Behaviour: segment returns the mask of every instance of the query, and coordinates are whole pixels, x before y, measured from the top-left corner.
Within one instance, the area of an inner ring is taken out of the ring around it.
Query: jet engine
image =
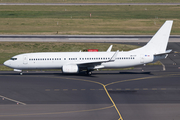
[[[79,71],[79,69],[77,65],[63,65],[62,69],[63,73],[78,73]]]

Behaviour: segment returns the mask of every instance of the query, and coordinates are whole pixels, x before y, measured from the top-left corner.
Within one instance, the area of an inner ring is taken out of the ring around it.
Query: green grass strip
[[[172,30],[172,34],[180,35],[180,16],[179,14],[180,10],[180,6],[0,6],[0,34],[29,34],[52,35],[58,34],[63,35],[107,35],[112,35],[141,34],[146,35],[150,34],[153,35],[161,26],[166,20],[174,20],[174,22]],[[89,16],[91,12],[91,17]]]
[[[179,3],[179,0],[170,0],[172,1],[168,0],[1,0],[0,2],[13,3]]]

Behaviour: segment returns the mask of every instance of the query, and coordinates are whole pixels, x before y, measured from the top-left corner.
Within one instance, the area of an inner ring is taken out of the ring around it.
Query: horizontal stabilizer
[[[155,56],[160,55],[168,54],[173,51],[171,50],[167,50],[167,51],[163,53],[155,54]]]

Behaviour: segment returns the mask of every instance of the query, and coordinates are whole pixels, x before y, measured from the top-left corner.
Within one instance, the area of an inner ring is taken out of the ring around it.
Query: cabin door
[[[24,55],[23,58],[23,64],[28,64],[28,59],[27,55]]]

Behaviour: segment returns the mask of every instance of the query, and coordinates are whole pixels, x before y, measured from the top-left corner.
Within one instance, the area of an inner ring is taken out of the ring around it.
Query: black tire
[[[91,76],[92,74],[92,72],[91,71],[87,71],[87,75]]]

